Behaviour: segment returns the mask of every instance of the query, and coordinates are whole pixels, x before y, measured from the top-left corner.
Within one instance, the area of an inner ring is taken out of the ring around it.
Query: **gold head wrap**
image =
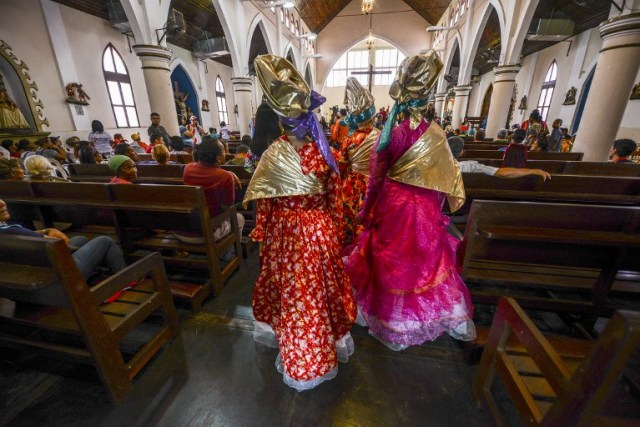
[[[397,72],[395,80],[390,87],[389,94],[398,104],[404,104],[414,100],[422,100],[428,98],[431,89],[435,83],[440,72],[444,65],[436,51],[431,50],[424,54],[418,55],[406,58],[401,64]]]
[[[257,76],[261,87],[266,97],[267,103],[278,115],[289,118],[297,118],[308,112],[311,104],[311,90],[300,73],[289,61],[284,58],[273,55],[260,55],[255,58],[254,63]]]
[[[390,113],[384,128],[378,145],[377,152],[381,152],[387,147],[390,140],[392,127],[397,114],[408,108],[412,111],[412,124],[419,122],[422,118],[420,112],[427,104],[430,91],[435,83],[439,74],[443,67],[443,63],[435,51],[431,50],[426,53],[406,58],[399,67],[395,79],[390,88],[389,95],[396,101]]]
[[[350,115],[357,116],[370,110],[374,105],[375,100],[370,91],[364,88],[357,79],[353,77],[350,77],[346,80],[344,104],[350,107]]]

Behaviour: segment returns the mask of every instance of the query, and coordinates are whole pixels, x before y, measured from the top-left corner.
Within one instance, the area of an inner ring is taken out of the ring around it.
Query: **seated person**
[[[530,149],[531,152],[548,152],[549,150],[550,141],[548,136],[545,134],[541,134],[543,135],[539,135],[537,139],[531,144]]]
[[[9,152],[9,157],[14,158],[19,158],[20,154],[17,149],[16,145],[13,140],[9,139],[6,139],[2,141],[0,145],[8,152]]]
[[[510,144],[522,144],[526,137],[526,131],[523,130],[519,128],[514,130],[513,134],[511,135]],[[506,151],[507,147],[502,147],[497,151]]]
[[[166,146],[160,144],[154,146],[152,152],[152,159],[159,165],[163,165],[174,164],[176,163],[169,160],[170,154]]]
[[[249,152],[249,147],[246,145],[240,144],[242,145],[237,146],[236,151],[236,155],[235,153],[234,158],[225,163],[227,164],[225,165],[239,165],[241,166],[245,164],[245,160]]]
[[[136,152],[131,145],[126,142],[126,140],[122,140],[119,144],[115,146],[114,150],[114,154],[119,155],[124,155],[128,157],[135,163],[139,160]]]
[[[133,149],[137,154],[141,154],[145,153],[148,146],[148,144],[147,144],[142,141],[139,133],[135,133],[131,135],[132,142],[130,144]]]
[[[181,154],[190,154],[185,151],[184,150],[184,144],[181,136],[172,136],[170,139],[169,148],[171,149],[171,153],[178,155]]]
[[[95,271],[98,266],[106,266],[112,275],[126,267],[122,252],[114,242],[113,240],[106,236],[100,236],[90,240],[83,236],[75,236],[70,238],[60,231],[54,228],[49,228],[34,231],[19,225],[11,225],[6,222],[11,218],[5,202],[0,199],[0,235],[17,235],[33,237],[52,238],[63,239],[71,249],[74,249],[72,256],[84,279],[88,279]]]
[[[18,160],[13,158],[0,158],[0,180],[16,180],[18,181],[24,178],[25,174]]]
[[[192,132],[188,130],[186,126],[180,126],[179,128],[180,136],[183,142],[183,146],[185,147],[192,148],[194,147],[193,134]]]
[[[483,143],[486,136],[486,133],[484,129],[478,129],[475,133],[474,141]]]
[[[36,154],[43,156],[47,158],[56,160],[61,163],[64,163],[67,157],[67,153],[61,146],[61,141],[59,147],[56,141],[59,141],[59,137],[44,137],[37,141],[38,147],[35,151]]]
[[[55,169],[46,157],[37,154],[29,157],[24,161],[24,166],[27,173],[27,180],[34,181],[51,181],[68,182],[68,180],[55,176]]]
[[[35,154],[36,146],[34,143],[26,139],[21,139],[23,140],[18,141],[17,149],[19,153],[19,158],[23,159],[34,154]]]
[[[632,162],[627,157],[632,153],[637,150],[637,145],[634,140],[628,139],[619,139],[614,141],[613,145],[609,153],[609,160],[614,163],[623,163]]]
[[[461,161],[459,160],[464,150],[464,140],[459,137],[451,137],[447,139],[453,156],[458,162],[461,172],[466,173],[480,173],[501,178],[517,178],[528,175],[536,175],[540,176],[545,180],[551,177],[549,173],[540,169],[514,168],[505,167],[497,168],[485,165],[473,160],[469,160]]]
[[[499,143],[508,142],[508,130],[505,128],[503,128],[498,131],[496,141],[494,142]]]
[[[573,145],[573,138],[568,133],[568,128],[561,128],[562,135],[561,146],[561,152],[571,152]]]
[[[87,145],[80,148],[78,152],[79,160],[80,164],[95,164],[102,163],[103,161],[102,155],[92,146]]]
[[[117,184],[132,184],[137,177],[137,169],[133,161],[129,157],[122,155],[114,155],[109,158],[108,163],[108,167],[115,175],[110,181],[110,183]]]
[[[210,216],[214,217],[222,213],[225,208],[235,203],[235,188],[240,186],[240,181],[236,175],[219,167],[224,160],[223,144],[218,140],[210,136],[205,136],[201,144],[198,144],[197,151],[194,157],[197,157],[197,161],[186,166],[183,175],[184,184],[189,185],[200,186],[204,189]],[[229,221],[224,221],[214,232],[214,237],[217,241],[231,232],[231,225]],[[244,216],[237,214],[240,233],[245,223]],[[182,236],[175,235],[180,239]]]
[[[165,143],[162,135],[160,134],[153,134],[151,135],[150,144],[147,146],[146,153],[149,154],[152,152],[153,146],[160,144],[163,145]]]

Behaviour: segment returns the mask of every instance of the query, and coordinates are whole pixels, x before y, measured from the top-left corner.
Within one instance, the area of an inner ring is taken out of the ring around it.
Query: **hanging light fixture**
[[[367,15],[371,13],[373,8],[373,0],[362,0],[361,11],[362,9],[363,14]]]
[[[372,49],[375,45],[375,38],[371,32],[370,32],[366,39],[365,44],[366,45],[368,49]]]

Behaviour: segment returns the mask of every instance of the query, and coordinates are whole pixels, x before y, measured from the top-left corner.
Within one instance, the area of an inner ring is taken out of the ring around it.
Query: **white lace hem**
[[[325,381],[333,379],[337,375],[338,369],[338,365],[326,374],[320,377],[305,381],[296,380],[290,377],[284,370],[281,355],[278,354],[275,365],[279,373],[283,374],[283,382],[290,387],[294,388],[299,392],[312,389]],[[272,348],[278,348],[277,340],[274,332],[270,325],[263,322],[256,321],[254,327],[254,340],[259,343],[263,344]],[[349,357],[354,353],[354,342],[349,332],[335,342],[336,348],[336,354],[338,361],[344,363],[348,362]]]

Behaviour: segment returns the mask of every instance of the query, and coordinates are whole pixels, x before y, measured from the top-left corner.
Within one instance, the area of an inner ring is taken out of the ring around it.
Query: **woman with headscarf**
[[[396,102],[371,156],[369,184],[363,208],[357,218],[363,222],[365,230],[356,238],[356,246],[346,259],[345,266],[353,284],[359,310],[369,328],[369,333],[394,350],[399,350],[433,340],[445,332],[458,339],[470,340],[476,337],[469,293],[456,269],[455,248],[459,242],[447,233],[448,219],[440,212],[446,198],[453,212],[464,203],[465,197],[460,170],[449,149],[444,132],[437,124],[426,120],[429,92],[442,68],[442,63],[436,53],[432,51],[426,54],[406,58],[400,66],[395,80],[390,89],[390,95]],[[395,115],[406,110],[410,113],[399,125],[393,128]]]
[[[349,245],[361,229],[355,218],[362,208],[368,181],[370,152],[380,133],[378,129],[373,126],[376,115],[376,109],[372,94],[360,84],[356,78],[350,76],[346,82],[344,103],[349,106],[351,112],[344,120],[353,132],[341,140],[341,157],[338,163],[342,179],[342,191],[343,211],[345,223],[344,246]]]
[[[253,312],[256,320],[254,335],[256,341],[280,348],[276,364],[286,384],[300,391],[309,389],[336,376],[338,360],[345,362],[353,351],[353,341],[349,333],[356,315],[356,308],[349,280],[340,257],[340,239],[342,212],[338,167],[320,124],[313,111],[326,100],[310,89],[295,67],[285,59],[272,55],[261,55],[254,60],[257,76],[269,106],[276,112],[283,127],[283,134],[271,144],[262,155],[245,195],[244,204],[254,199],[258,202],[256,226],[251,235],[252,239],[261,243],[260,258],[261,270],[253,293]],[[260,124],[256,121],[256,134]]]

